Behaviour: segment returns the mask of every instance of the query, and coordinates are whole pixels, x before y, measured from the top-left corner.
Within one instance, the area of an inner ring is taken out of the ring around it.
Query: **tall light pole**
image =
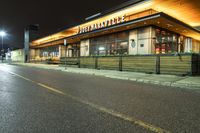
[[[1,54],[2,61],[3,63],[3,58],[4,50],[3,46],[4,36],[6,36],[6,32],[4,31],[0,31],[0,35],[2,40],[1,45],[2,43]]]
[[[0,35],[2,38],[2,49],[3,51],[3,46],[4,36],[6,36],[6,32],[4,31],[0,31]]]

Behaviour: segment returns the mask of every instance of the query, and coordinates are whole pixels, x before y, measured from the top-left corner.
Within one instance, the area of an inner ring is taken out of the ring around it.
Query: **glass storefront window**
[[[41,53],[40,56],[43,57],[58,57],[59,55],[59,47],[57,46],[53,46],[49,47],[46,47],[41,49]]]
[[[80,43],[76,43],[72,44],[68,44],[66,47],[63,45],[61,45],[61,52],[60,50],[61,53],[61,57],[66,57],[64,56],[71,57],[80,57]]]
[[[72,48],[68,50],[71,50],[71,54],[73,54],[70,56],[75,57],[79,57],[80,55],[80,45],[78,44],[72,44],[71,47]]]
[[[129,35],[128,32],[120,32],[122,33],[117,33],[109,35],[107,35],[95,38],[90,39],[90,55],[115,55],[124,54],[128,54],[128,39]]]
[[[171,53],[178,52],[178,35],[174,33],[163,29],[157,28],[155,30],[155,37],[156,41],[154,42],[155,48],[155,53],[158,54],[167,54]]]

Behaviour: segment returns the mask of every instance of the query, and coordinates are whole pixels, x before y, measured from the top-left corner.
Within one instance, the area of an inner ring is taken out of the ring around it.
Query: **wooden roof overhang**
[[[193,38],[200,41],[200,31],[196,29],[195,29],[187,24],[184,23],[166,14],[161,12],[162,13],[158,13],[144,17],[129,21],[119,24],[97,30],[96,30],[89,32],[75,35],[58,40],[42,44],[35,46],[31,46],[31,48],[39,48],[57,45],[63,45],[64,43],[64,39],[68,40],[67,41],[67,43],[75,43],[79,42],[84,39],[91,38],[103,35],[114,33],[127,30],[134,29],[139,27],[150,26],[155,26],[167,29],[176,33],[189,37]]]

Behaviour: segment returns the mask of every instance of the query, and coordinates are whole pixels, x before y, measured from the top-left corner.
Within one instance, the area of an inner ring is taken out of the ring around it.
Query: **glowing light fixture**
[[[6,32],[4,31],[0,31],[0,36],[2,37],[6,36]]]
[[[105,47],[99,47],[99,51],[101,51],[105,50]]]

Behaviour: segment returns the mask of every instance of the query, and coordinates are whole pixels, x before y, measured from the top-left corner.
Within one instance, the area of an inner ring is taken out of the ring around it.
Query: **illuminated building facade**
[[[59,32],[34,41],[30,42],[30,61],[35,60],[45,60],[50,58],[53,60],[61,60],[59,59],[66,56],[69,57],[101,56],[133,55],[144,55],[186,53],[200,53],[200,31],[196,27],[200,26],[200,4],[198,0],[194,1],[186,0],[169,0],[165,1],[159,0],[131,0],[115,8],[105,12],[96,14],[90,17],[86,18],[84,22],[79,25],[77,25]],[[64,39],[67,43],[66,49],[64,45]]]

